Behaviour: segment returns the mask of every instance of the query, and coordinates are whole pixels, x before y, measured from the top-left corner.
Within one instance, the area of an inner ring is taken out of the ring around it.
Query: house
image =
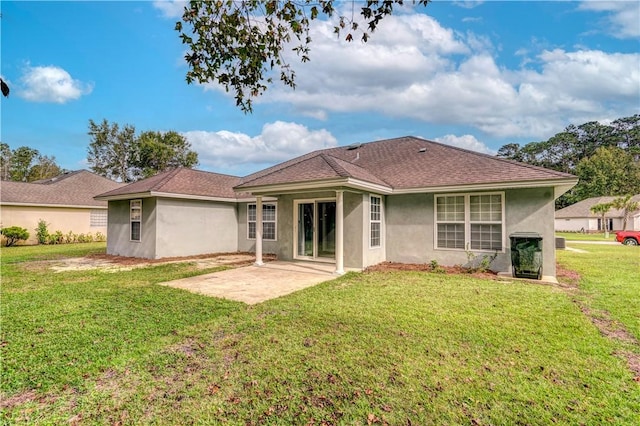
[[[620,197],[606,196],[598,197],[589,198],[559,210],[555,214],[555,230],[560,232],[564,231],[571,232],[593,232],[604,231],[601,215],[591,212],[591,208],[597,204],[609,203]],[[605,216],[607,223],[607,230],[622,230],[624,225],[624,211],[612,208]],[[640,209],[633,212],[629,212],[627,223],[627,230],[640,230]],[[632,196],[631,200],[640,203],[640,194]]]
[[[241,178],[211,173],[178,169],[100,195],[97,199],[109,201],[108,253],[128,256],[161,257],[221,251],[254,251],[259,265],[264,252],[276,253],[280,260],[300,260],[333,263],[337,274],[348,268],[360,269],[384,261],[423,263],[434,260],[443,265],[466,264],[470,251],[479,256],[496,256],[491,267],[497,271],[510,271],[509,234],[516,232],[538,232],[543,238],[543,266],[545,275],[555,276],[555,254],[553,221],[554,200],[577,183],[577,178],[571,175],[515,162],[414,137],[392,139],[315,151]]]
[[[29,183],[8,181],[2,181],[0,185],[0,222],[2,227],[18,226],[27,229],[30,235],[27,244],[37,244],[36,229],[40,220],[44,220],[48,225],[48,231],[52,233],[58,231],[65,233],[86,234],[90,233],[95,236],[98,232],[107,235],[107,202],[95,200],[94,196],[124,185],[84,170],[65,173],[56,177]]]

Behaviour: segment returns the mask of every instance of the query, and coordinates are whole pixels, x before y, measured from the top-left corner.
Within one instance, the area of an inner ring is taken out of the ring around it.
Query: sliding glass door
[[[295,257],[303,259],[331,260],[335,260],[335,237],[336,215],[336,202],[324,200],[306,200],[295,202],[295,213],[296,213],[294,234],[296,235],[296,240]]]

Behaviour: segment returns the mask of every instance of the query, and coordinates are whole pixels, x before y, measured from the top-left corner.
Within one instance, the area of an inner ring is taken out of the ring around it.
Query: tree
[[[91,171],[99,175],[107,178],[124,182],[131,182],[135,179],[132,173],[132,160],[131,155],[134,148],[135,140],[135,128],[130,125],[125,125],[121,130],[117,123],[111,124],[105,119],[99,125],[90,119],[89,122],[89,134],[92,139],[89,146],[87,160],[90,165]]]
[[[29,239],[29,234],[27,230],[23,228],[15,226],[0,229],[0,234],[4,236],[6,240],[5,244],[7,247],[15,245],[18,241],[25,240]]]
[[[606,213],[608,213],[612,206],[612,203],[600,203],[593,205],[590,209],[590,211],[595,214],[600,215],[601,222],[603,226],[605,233],[605,237],[608,238],[609,232],[608,226],[606,220]]]
[[[640,203],[632,200],[632,195],[625,195],[627,196],[615,198],[612,202],[612,207],[623,211],[623,230],[626,230],[627,225],[630,213],[639,209],[640,209]]]
[[[276,0],[260,1],[209,0],[205,1],[192,1],[185,8],[181,21],[177,22],[175,28],[183,42],[190,50],[184,55],[190,69],[186,75],[186,83],[205,83],[216,82],[235,93],[236,105],[244,112],[252,112],[252,98],[261,95],[272,81],[271,72],[275,70],[284,85],[295,89],[295,72],[283,56],[283,52],[292,41],[291,51],[296,53],[302,62],[309,61],[311,38],[309,32],[310,22],[321,17],[332,18],[336,12],[333,0]],[[360,39],[365,43],[383,18],[393,13],[394,6],[403,4],[402,0],[384,1],[368,0],[358,5],[359,14],[366,22],[366,27],[362,30],[353,13],[349,16],[340,16],[334,31],[337,36],[346,31],[345,41],[352,42],[355,33],[360,32]],[[414,4],[426,6],[430,0],[413,0]],[[352,11],[356,3],[352,0]]]
[[[4,80],[0,78],[0,89],[4,97],[8,97],[10,93],[10,89],[8,85],[4,82]]]
[[[628,154],[623,150],[615,147],[609,148],[602,147],[597,149],[594,155],[581,161],[576,170],[580,183],[576,190],[576,194],[580,200],[597,196],[616,196],[633,193],[640,193],[640,164],[634,161],[632,156]]]
[[[146,178],[168,169],[179,167],[185,167],[192,168],[198,164],[198,156],[196,152],[190,150],[191,145],[185,137],[174,131],[163,133],[152,131],[148,131],[142,133],[137,139],[135,146],[135,150],[134,159],[132,163],[136,169],[135,174],[137,178]]]
[[[89,147],[87,160],[92,171],[97,174],[108,178],[125,182],[131,182],[154,175],[168,169],[178,167],[195,167],[198,163],[197,152],[189,150],[191,146],[184,137],[175,131],[171,131],[163,133],[155,131],[143,132],[140,136],[136,136],[134,127],[126,124],[121,130],[119,125],[115,123],[111,124],[105,119],[100,125],[96,124],[93,120],[89,120],[89,134],[92,139]]]
[[[39,154],[38,150],[25,146],[23,146],[13,150],[10,162],[10,176],[12,181],[27,182],[31,181],[31,173],[32,164],[37,158]]]
[[[37,160],[36,164],[31,167],[29,175],[29,181],[48,179],[63,174],[64,170],[57,165],[55,161],[55,156],[50,156],[42,155],[38,154]]]
[[[11,162],[12,152],[8,144],[0,142],[0,180],[7,181],[11,179],[10,173],[11,167]]]

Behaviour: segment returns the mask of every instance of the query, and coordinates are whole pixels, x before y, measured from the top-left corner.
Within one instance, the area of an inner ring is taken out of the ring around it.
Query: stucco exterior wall
[[[434,260],[443,265],[467,264],[468,260],[466,252],[462,250],[435,249],[434,234],[434,194],[408,194],[386,196],[386,258],[390,261],[413,263],[426,263]],[[497,271],[511,272],[511,260],[509,234],[516,232],[538,232],[543,238],[543,274],[555,276],[554,200],[552,188],[541,188],[537,189],[528,189],[508,190],[504,192],[505,206],[505,245],[490,267]],[[490,255],[490,252],[476,252],[476,256]]]
[[[361,195],[361,203],[362,231],[361,235],[363,251],[362,260],[362,268],[363,268],[380,263],[386,260],[386,202],[386,198],[378,194],[366,193]],[[371,247],[370,240],[371,236],[370,231],[370,196],[376,196],[381,198],[381,243],[379,247]]]
[[[238,221],[235,203],[229,203],[195,200],[163,198],[158,198],[156,206],[156,258],[194,255],[212,253],[234,252],[238,250],[238,238],[237,225]]]
[[[141,237],[140,241],[130,241],[130,200],[116,201],[109,201],[109,207],[107,245],[107,254],[122,256],[156,259],[156,228],[155,224],[156,208],[156,198],[144,198],[142,201],[142,210]]]
[[[248,239],[248,233],[247,212],[249,204],[255,204],[255,202],[242,202],[237,204],[237,250],[241,252],[248,252],[255,253],[255,239]],[[282,216],[281,209],[279,200],[276,204],[276,241],[271,241],[263,240],[263,253],[277,254],[280,241]],[[263,203],[275,203],[272,201],[264,201]]]
[[[18,206],[4,205],[0,207],[0,226],[5,227],[18,226],[27,229],[30,235],[26,242],[21,242],[21,244],[37,244],[36,231],[38,223],[41,219],[46,221],[48,225],[48,233],[54,233],[59,230],[64,234],[71,232],[75,234],[86,234],[91,233],[94,237],[98,232],[107,235],[107,226],[91,226],[91,210],[105,210],[107,209],[93,208],[49,207],[27,206]]]

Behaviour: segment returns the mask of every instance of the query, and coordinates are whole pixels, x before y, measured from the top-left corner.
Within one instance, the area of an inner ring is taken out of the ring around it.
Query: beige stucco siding
[[[434,231],[434,206],[435,194],[424,193],[422,194],[392,195],[386,197],[386,258],[390,261],[413,263],[427,263],[434,260],[440,264],[450,266],[468,263],[467,251],[463,250],[436,249]],[[538,232],[543,238],[543,274],[555,276],[554,200],[553,195],[553,188],[538,188],[535,189],[504,190],[504,239],[505,243],[502,251],[498,253],[490,268],[498,271],[511,272],[511,259],[509,235],[515,232]],[[493,254],[488,252],[476,252],[475,255],[480,257]]]
[[[235,203],[227,203],[206,201],[158,198],[156,209],[156,224],[157,228],[156,241],[156,258],[194,255],[206,253],[234,252],[238,250],[237,215]]]
[[[59,231],[66,235],[70,232],[77,234],[92,234],[94,237],[98,232],[107,236],[107,226],[91,226],[91,210],[107,210],[95,207],[89,208],[22,206],[4,205],[0,207],[0,225],[3,227],[18,226],[27,229],[30,235],[29,239],[25,244],[37,244],[36,233],[37,224],[41,220],[45,220],[48,225],[48,232],[53,233]]]

